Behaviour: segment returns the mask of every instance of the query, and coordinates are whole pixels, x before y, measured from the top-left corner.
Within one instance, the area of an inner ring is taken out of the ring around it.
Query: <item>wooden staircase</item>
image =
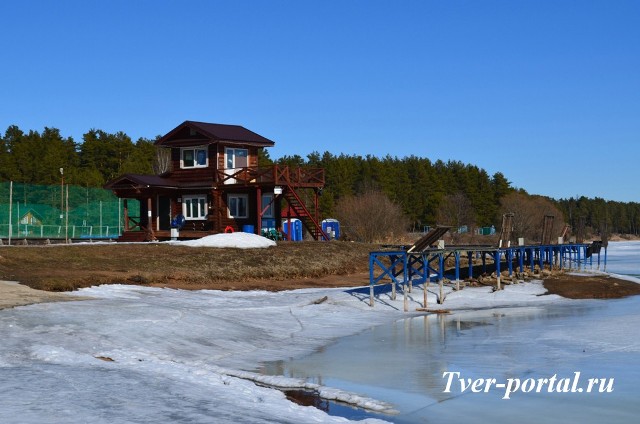
[[[329,236],[324,232],[316,216],[309,211],[304,202],[295,190],[291,185],[287,185],[285,190],[283,191],[283,195],[292,211],[294,212],[296,218],[299,218],[315,240],[329,240]]]

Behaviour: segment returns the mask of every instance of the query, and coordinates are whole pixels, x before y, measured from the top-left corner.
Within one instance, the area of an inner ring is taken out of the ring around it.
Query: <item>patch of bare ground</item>
[[[58,245],[54,246],[0,246],[0,280],[17,281],[32,288],[49,291],[71,291],[79,288],[103,284],[125,284],[193,290],[203,289],[226,290],[262,290],[277,291],[303,288],[364,286],[369,283],[368,267],[369,252],[380,249],[379,245],[345,242],[280,242],[277,246],[265,249],[227,249],[200,247],[196,248],[163,244]],[[604,299],[640,294],[640,284],[604,275],[578,275],[555,273],[543,279],[549,293],[575,299],[599,298]]]
[[[82,299],[79,297],[72,297],[59,293],[53,293],[39,290],[35,290],[29,287],[13,282],[0,281],[0,309],[22,306],[38,303],[52,302],[57,301],[68,301]]]
[[[17,246],[0,248],[0,280],[18,281],[33,288],[51,291],[68,291],[99,284],[128,284],[185,289],[247,290],[260,289],[273,291],[309,287],[350,286],[355,282],[367,284],[367,276],[369,252],[380,248],[375,245],[345,242],[280,242],[277,246],[265,249],[228,249],[178,246],[165,244],[132,244],[49,246]]]
[[[566,298],[575,299],[605,299],[620,298],[640,294],[640,284],[633,282],[604,275],[595,274],[589,275],[559,274],[548,277],[544,279],[544,287],[548,290],[548,294],[556,294]]]

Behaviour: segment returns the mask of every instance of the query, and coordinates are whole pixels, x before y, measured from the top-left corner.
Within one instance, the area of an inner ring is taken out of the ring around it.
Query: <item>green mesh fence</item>
[[[53,186],[13,183],[12,196],[10,196],[10,182],[1,182],[0,187],[0,238],[41,238],[97,239],[116,238],[121,234],[123,227],[123,202],[108,190],[75,186]],[[139,216],[139,202],[129,199],[128,204],[129,213],[134,216]]]

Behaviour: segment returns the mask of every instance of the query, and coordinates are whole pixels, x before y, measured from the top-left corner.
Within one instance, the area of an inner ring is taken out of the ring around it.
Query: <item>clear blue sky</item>
[[[313,151],[366,155],[419,156],[472,163],[492,173],[502,171],[515,187],[558,198],[582,195],[622,201],[640,201],[640,1],[487,0],[395,1],[133,1],[19,1],[0,3],[0,132],[14,123],[24,130],[55,127],[78,141],[90,128],[125,132],[135,139],[163,134],[185,120],[240,124],[277,142],[270,156],[305,155]]]

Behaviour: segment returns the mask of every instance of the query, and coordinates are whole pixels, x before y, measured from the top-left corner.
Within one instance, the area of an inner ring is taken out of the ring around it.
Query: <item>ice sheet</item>
[[[382,324],[405,318],[402,294],[392,301],[389,293],[379,295],[374,308],[368,307],[368,289],[313,289],[274,293],[259,291],[248,292],[186,291],[128,286],[101,286],[78,291],[79,296],[92,296],[94,300],[33,305],[0,311],[0,422],[40,423],[121,422],[220,422],[224,423],[265,422],[347,422],[345,418],[329,416],[323,411],[290,403],[280,391],[256,385],[254,381],[285,387],[305,387],[376,410],[385,410],[396,407],[375,395],[360,391],[361,387],[354,385],[353,390],[332,385],[330,381],[304,381],[293,376],[269,377],[259,373],[259,363],[301,358],[347,336],[365,332]],[[470,288],[448,294],[443,308],[458,310],[517,306],[534,309],[544,305],[563,305],[571,302],[555,296],[539,296],[545,290],[539,282],[508,286],[495,294],[488,288]],[[603,352],[611,345],[618,345],[622,333],[610,332],[610,326],[594,322],[570,329],[548,331],[545,343],[552,346],[566,339],[592,337]],[[379,364],[394,362],[396,352],[356,352],[352,356],[364,354],[363,367],[381,369]],[[515,342],[529,340],[531,333],[519,333],[505,323],[504,334]],[[410,298],[410,311],[422,305],[422,291],[416,286]],[[470,361],[474,354],[460,349],[458,362]],[[435,307],[435,290],[433,286],[428,302]],[[623,313],[619,317],[618,325],[628,319]],[[325,296],[328,301],[318,304],[313,302]],[[635,353],[637,344],[624,347]]]

